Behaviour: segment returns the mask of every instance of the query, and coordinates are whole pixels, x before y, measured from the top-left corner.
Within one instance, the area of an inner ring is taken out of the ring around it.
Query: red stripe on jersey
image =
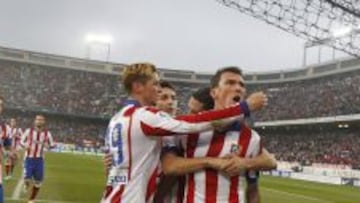
[[[128,109],[123,113],[124,118],[125,117],[128,117],[132,115],[135,111],[137,108],[138,107],[132,107]]]
[[[250,141],[251,137],[251,129],[244,125],[242,125],[240,136],[238,142],[238,144],[240,148],[240,157],[245,157]],[[239,201],[238,189],[239,177],[237,176],[235,176],[231,178],[230,188],[229,203],[238,203]]]
[[[158,175],[158,167],[156,167],[152,174],[148,183],[146,195],[146,202],[148,202],[150,198],[156,191],[156,186],[157,186],[156,182]]]
[[[109,185],[107,187],[106,185],[105,191],[103,197],[103,199],[107,199],[113,190],[113,186]]]
[[[192,115],[186,115],[178,116],[177,115],[176,120],[181,120],[186,121],[190,123],[209,122],[215,120],[217,120],[231,117],[236,116],[238,116],[243,112],[240,106],[241,105],[235,105],[235,106],[221,110],[213,111],[208,111],[202,112],[198,114]]]
[[[40,136],[41,132],[37,132],[35,146],[35,148],[33,156],[35,159],[37,156],[38,148],[40,140]]]
[[[30,130],[30,135],[28,139],[28,144],[27,148],[28,146],[27,152],[27,156],[30,157],[31,155],[30,154],[32,145],[33,137],[33,133],[34,129],[32,127]]]
[[[185,182],[185,176],[180,176],[178,179],[177,197],[177,198],[176,202],[179,203],[183,203],[184,196]]]
[[[212,169],[206,169],[205,172],[206,178],[205,189],[206,187],[205,196],[206,194],[205,201],[207,203],[215,203],[216,201],[218,185],[218,173],[216,170]],[[220,154],[224,145],[225,137],[225,135],[214,132],[212,139],[210,143],[210,146],[206,156],[209,157],[218,157]]]
[[[5,139],[7,135],[7,130],[6,125],[1,125],[2,131],[1,139]]]
[[[198,134],[192,134],[187,136],[186,150],[186,157],[189,158],[193,158],[197,144],[199,136]],[[194,203],[195,191],[195,186],[194,173],[191,173],[187,175],[188,179],[187,178],[188,184],[186,200],[187,203]]]
[[[152,107],[147,107],[146,110],[155,114],[159,112],[160,112],[160,110],[156,108]]]
[[[163,135],[168,135],[177,134],[175,133],[161,128],[155,127],[153,127],[144,123],[145,122],[140,122],[141,128],[145,135],[155,136],[158,135],[158,136]]]
[[[125,187],[124,185],[121,185],[120,189],[119,189],[111,199],[111,203],[121,203],[122,192],[123,194]]]
[[[128,130],[128,139],[129,155],[129,164],[128,179],[129,181],[131,178],[132,162],[132,150],[131,135],[131,131],[133,119],[132,114],[128,116],[130,116],[130,118]],[[132,111],[133,114],[136,111]]]

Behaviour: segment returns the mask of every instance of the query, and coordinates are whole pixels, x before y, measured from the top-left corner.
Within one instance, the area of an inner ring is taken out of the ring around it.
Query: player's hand
[[[113,158],[111,153],[105,153],[105,155],[103,159],[104,166],[105,168],[106,174],[108,174],[113,162]]]
[[[228,164],[223,168],[223,172],[225,172],[228,176],[232,177],[233,176],[239,176],[245,170],[246,166],[243,158],[240,157],[236,154],[231,154],[226,156],[225,155],[224,159],[228,160]]]
[[[225,168],[229,167],[230,162],[229,159],[220,158],[216,158],[210,157],[208,159],[208,167],[219,171],[223,171]]]
[[[257,92],[250,95],[246,100],[247,103],[250,111],[254,111],[259,110],[263,107],[267,105],[268,101],[268,99],[266,95],[261,91],[259,92]]]

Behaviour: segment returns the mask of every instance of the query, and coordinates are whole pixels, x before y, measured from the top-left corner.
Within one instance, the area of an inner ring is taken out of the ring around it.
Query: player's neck
[[[140,103],[141,106],[152,106],[152,104],[148,103],[141,95],[133,94],[131,95],[130,95],[129,99],[135,100]]]
[[[215,102],[214,105],[214,110],[220,110],[225,108],[227,107],[223,104],[218,102]]]
[[[43,131],[44,129],[44,127],[36,127],[34,128],[38,131]]]

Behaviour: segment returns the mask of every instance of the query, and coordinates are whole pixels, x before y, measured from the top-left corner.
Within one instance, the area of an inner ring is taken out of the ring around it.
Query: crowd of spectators
[[[347,130],[343,129],[335,130],[324,128],[324,129],[315,131],[309,130],[291,130],[287,131],[264,132],[261,134],[267,135],[263,137],[264,145],[270,152],[274,153],[276,157],[279,161],[298,162],[304,165],[310,165],[314,163],[324,163],[342,165],[349,165],[355,168],[360,168],[360,159],[359,155],[360,149],[360,133],[355,130]]]
[[[52,68],[35,65],[7,62],[0,62],[0,90],[2,94],[6,96],[7,102],[10,107],[62,113],[73,114],[78,114],[98,116],[111,116],[117,106],[117,100],[121,95],[117,89],[119,84],[116,75],[105,74],[83,71],[61,68]]]
[[[0,94],[6,97],[7,108],[16,110],[18,113],[7,113],[6,118],[15,117],[19,119],[19,123],[22,128],[30,127],[35,114],[23,113],[28,111],[49,113],[54,116],[48,117],[48,127],[53,133],[55,138],[58,142],[71,143],[81,146],[84,142],[102,143],[108,119],[112,114],[118,110],[121,101],[127,96],[119,84],[117,75],[84,71],[62,68],[49,67],[38,65],[4,61],[0,61]],[[271,121],[289,119],[309,118],[353,114],[360,113],[360,70],[299,81],[262,84],[247,84],[248,94],[257,90],[264,90],[269,96],[269,105],[262,111],[253,115],[255,121]],[[360,160],[356,153],[360,151],[360,145],[357,132],[346,133],[324,131],[320,133],[291,132],[289,137],[286,133],[274,134],[266,138],[266,147],[277,155],[277,159],[289,161],[299,161],[305,163],[323,162],[327,163],[360,165]],[[194,90],[207,85],[181,82],[173,82],[177,91],[179,104],[179,113],[187,113],[187,102]],[[337,135],[342,133],[342,137]]]
[[[120,101],[125,98],[125,93],[119,84],[118,80],[118,76],[109,74],[91,72],[61,68],[47,67],[36,65],[0,61],[0,92],[5,95],[10,105],[16,107],[26,109],[36,109],[61,113],[90,115],[101,117],[105,116],[110,117],[119,107]],[[259,113],[254,115],[256,121],[268,121],[288,119],[307,118],[341,115],[360,113],[360,71],[354,71],[346,73],[312,79],[290,82],[270,84],[247,84],[248,93],[258,90],[264,90],[269,96],[269,106]],[[181,114],[187,112],[186,103],[192,92],[201,87],[206,86],[206,84],[202,84],[180,83],[173,83],[177,90],[180,109]]]
[[[268,121],[291,119],[308,118],[355,114],[360,113],[360,70],[313,79],[303,80],[299,81],[274,84],[254,85],[249,85],[250,91],[259,90],[264,90],[269,96],[269,106],[265,109],[256,115],[255,120]]]

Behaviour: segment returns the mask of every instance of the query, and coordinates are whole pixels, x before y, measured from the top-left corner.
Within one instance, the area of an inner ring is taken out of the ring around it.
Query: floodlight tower
[[[105,35],[89,33],[85,36],[85,40],[87,44],[87,58],[90,59],[90,47],[91,45],[95,45],[106,46],[107,49],[106,60],[108,63],[109,61],[111,46],[111,42],[113,41],[113,37],[110,35]]]

